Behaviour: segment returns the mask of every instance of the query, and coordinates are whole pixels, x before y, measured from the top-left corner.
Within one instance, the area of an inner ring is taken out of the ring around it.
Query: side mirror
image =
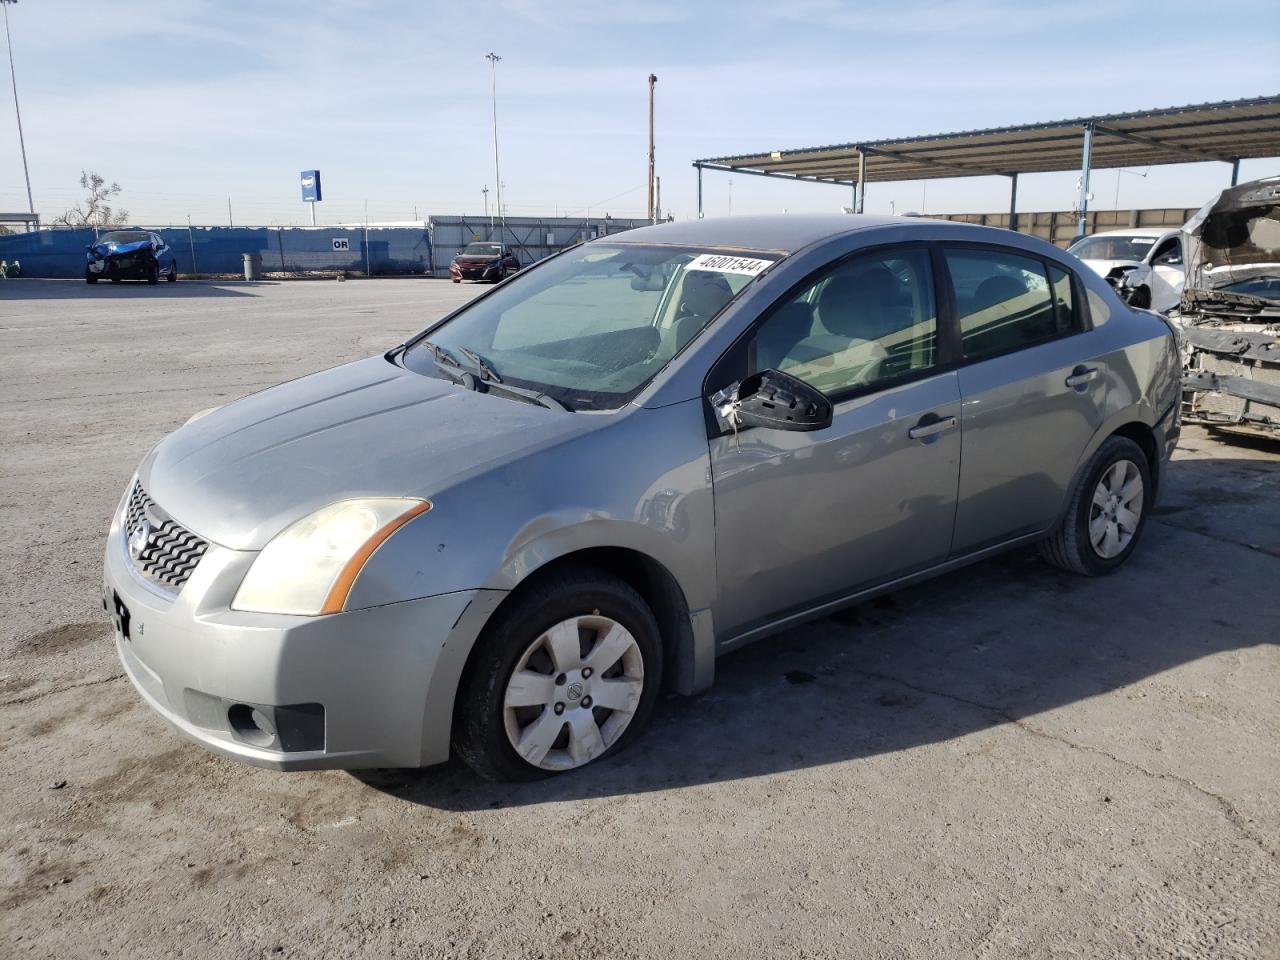
[[[830,400],[820,391],[804,381],[775,369],[768,369],[750,376],[711,398],[717,414],[726,427],[752,426],[790,431],[816,431],[830,426],[833,418],[833,408]]]

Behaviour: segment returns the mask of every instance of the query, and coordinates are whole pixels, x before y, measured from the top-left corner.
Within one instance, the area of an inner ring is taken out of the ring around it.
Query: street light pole
[[[502,183],[499,165],[498,130],[496,108],[496,65],[502,58],[491,51],[484,56],[491,63],[491,82],[494,148],[495,176],[497,191],[496,201],[502,230],[501,240],[505,242],[505,211],[502,199]]]
[[[647,201],[647,216],[651,223],[656,222],[655,215],[655,152],[654,129],[654,95],[657,79],[656,75],[651,73],[648,77],[648,89],[649,93],[648,106],[648,165],[647,182],[648,186]]]
[[[16,79],[8,15],[8,4],[15,4],[18,0],[0,0],[0,5],[4,6],[4,13],[7,42],[11,73],[11,80],[15,105],[15,114],[17,121],[18,132],[28,199],[28,211],[34,215],[34,208],[22,127],[16,83]]]
[[[487,183],[481,190],[484,200],[484,215],[487,220],[488,218],[490,231],[492,231],[493,225],[493,221],[490,215],[487,197],[489,190]]]

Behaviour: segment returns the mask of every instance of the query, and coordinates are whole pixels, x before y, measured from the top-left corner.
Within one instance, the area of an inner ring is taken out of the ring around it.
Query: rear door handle
[[[1065,383],[1068,387],[1075,389],[1079,389],[1084,387],[1098,376],[1099,371],[1095,368],[1090,368],[1082,366],[1077,366],[1073,371],[1071,375],[1066,378]]]
[[[927,415],[915,426],[908,430],[908,437],[915,440],[925,440],[956,426],[958,422],[956,416],[951,416],[943,418],[927,419],[932,415]]]

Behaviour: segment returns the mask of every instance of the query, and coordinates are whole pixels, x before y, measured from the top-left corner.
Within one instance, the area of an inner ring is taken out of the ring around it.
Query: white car
[[[1181,228],[1135,228],[1097,233],[1076,241],[1068,250],[1119,290],[1132,306],[1165,313],[1178,305],[1183,289],[1185,274]]]

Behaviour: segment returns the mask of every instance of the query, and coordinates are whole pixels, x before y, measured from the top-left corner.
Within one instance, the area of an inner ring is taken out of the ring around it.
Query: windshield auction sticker
[[[748,258],[729,255],[705,254],[698,256],[685,266],[687,271],[699,270],[750,276],[756,276],[773,264],[772,260]]]

